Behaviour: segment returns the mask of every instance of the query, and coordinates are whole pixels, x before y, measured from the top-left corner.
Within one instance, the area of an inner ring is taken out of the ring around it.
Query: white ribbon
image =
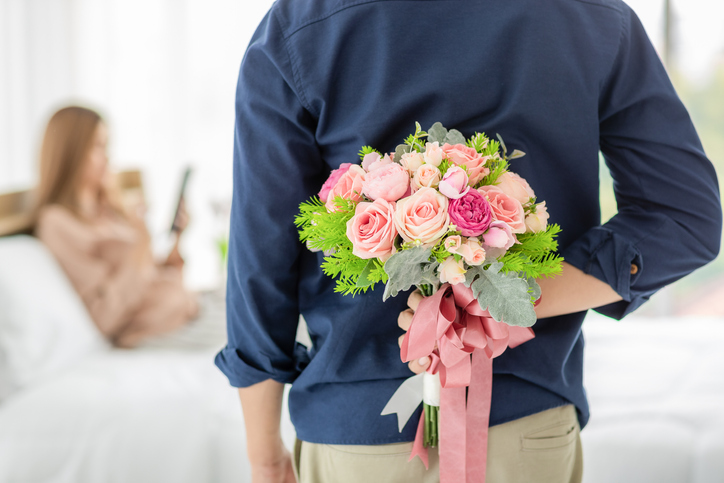
[[[393,395],[384,408],[381,415],[397,414],[399,431],[401,432],[421,402],[433,406],[440,406],[440,383],[438,374],[433,375],[423,372],[407,379],[403,382]]]

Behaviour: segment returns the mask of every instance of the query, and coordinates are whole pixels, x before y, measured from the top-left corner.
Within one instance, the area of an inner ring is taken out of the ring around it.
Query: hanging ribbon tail
[[[439,428],[439,450],[440,472],[440,483],[461,483],[466,481],[466,387],[456,387],[452,388],[442,388],[441,397]]]
[[[424,373],[420,373],[405,380],[396,391],[382,410],[381,415],[388,415],[396,413],[398,421],[398,429],[401,432],[417,408],[423,400],[423,381]]]
[[[472,357],[472,367],[473,373],[471,382],[468,392],[466,447],[467,457],[467,468],[466,483],[485,483],[486,477],[489,417],[490,413],[492,390],[492,359],[488,357],[485,351],[481,349],[476,349]]]
[[[413,460],[417,456],[419,457],[425,466],[426,470],[430,469],[429,468],[429,463],[428,450],[424,446],[424,429],[425,413],[424,408],[421,417],[419,421],[415,439],[413,444],[413,448],[409,458],[408,462]]]

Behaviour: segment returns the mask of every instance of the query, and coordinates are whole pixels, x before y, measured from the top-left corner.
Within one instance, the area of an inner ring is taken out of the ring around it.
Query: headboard
[[[33,204],[33,194],[32,190],[26,190],[6,193],[0,193],[0,236],[4,236],[32,232],[32,227],[31,212]],[[138,170],[128,170],[116,174],[117,185],[120,189],[124,198],[130,197],[143,199],[142,173]]]

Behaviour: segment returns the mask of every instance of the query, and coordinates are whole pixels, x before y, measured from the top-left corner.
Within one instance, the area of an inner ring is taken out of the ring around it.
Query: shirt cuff
[[[294,356],[291,364],[286,364],[287,368],[280,368],[278,364],[274,365],[269,357],[260,352],[255,353],[253,361],[244,355],[241,350],[227,346],[217,354],[214,361],[216,366],[226,375],[231,386],[241,388],[250,386],[268,379],[272,379],[280,383],[287,384],[293,383],[310,360],[307,348],[297,342],[294,349]]]
[[[638,293],[632,286],[638,278],[644,268],[640,252],[633,244],[620,235],[602,227],[597,227],[590,230],[562,252],[565,261],[586,273],[608,284],[622,297],[622,301],[593,309],[602,314],[619,320],[636,309],[647,300],[650,294]]]

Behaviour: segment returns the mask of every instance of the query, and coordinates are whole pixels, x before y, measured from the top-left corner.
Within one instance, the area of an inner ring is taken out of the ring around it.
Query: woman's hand
[[[182,269],[185,263],[185,262],[179,251],[179,242],[180,238],[177,233],[175,242],[166,260],[162,265],[167,266],[175,267],[179,269]]]
[[[189,221],[189,215],[187,209],[186,211],[185,199],[181,198],[177,212],[175,218],[173,222],[173,231],[179,235],[185,230],[188,225]]]
[[[414,290],[410,295],[408,299],[408,306],[409,308],[399,314],[398,319],[398,326],[405,331],[409,330],[415,311],[423,297],[419,290]],[[411,361],[408,365],[411,371],[417,374],[424,372],[430,364],[430,358],[426,356],[418,360]],[[404,336],[403,335],[398,338],[398,343],[401,347]]]
[[[277,461],[261,464],[251,463],[252,483],[296,483],[296,478],[294,474],[291,455],[287,449],[283,447]]]

